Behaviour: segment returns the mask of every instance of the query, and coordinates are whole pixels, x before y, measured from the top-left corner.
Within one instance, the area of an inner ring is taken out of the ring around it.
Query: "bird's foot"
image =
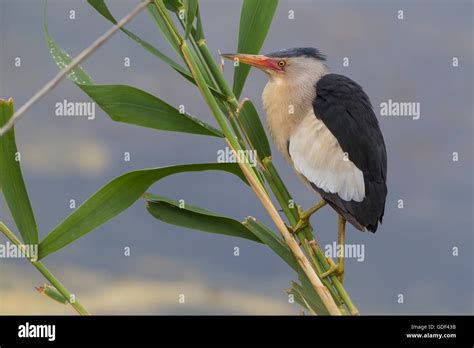
[[[321,274],[321,278],[323,279],[327,277],[332,275],[336,275],[341,283],[342,285],[344,278],[344,266],[343,262],[338,262],[337,266],[332,259],[328,258],[327,260],[330,265],[330,268],[325,272]]]
[[[310,226],[309,219],[310,219],[310,215],[306,215],[302,210],[301,206],[298,205],[297,208],[298,210],[299,220],[295,226],[294,227],[286,225],[290,233],[295,234],[296,234],[301,231],[305,228],[309,226]]]
[[[299,205],[297,205],[299,220],[295,226],[289,230],[293,233],[297,233],[307,227],[311,226],[309,221],[310,221],[311,216],[327,203],[323,200],[322,200],[306,211],[303,211],[302,207]]]
[[[302,207],[299,205],[297,205],[297,209],[299,218],[299,220],[295,227],[295,231],[299,231],[309,226],[310,226],[310,219],[313,213],[309,210],[307,211],[303,211]]]

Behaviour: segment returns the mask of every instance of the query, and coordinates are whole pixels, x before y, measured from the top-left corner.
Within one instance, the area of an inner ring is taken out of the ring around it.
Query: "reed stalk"
[[[302,268],[315,290],[318,294],[330,314],[335,315],[341,315],[341,310],[330,293],[327,287],[323,285],[315,270],[306,256],[299,247],[298,243],[289,231],[267,193],[254,169],[245,161],[239,161],[239,165],[254,191],[273,221],[291,250],[296,260]],[[174,39],[176,44],[180,47],[186,64],[190,70],[206,102],[210,108],[216,120],[224,134],[230,148],[235,152],[242,149],[237,137],[225,118],[222,114],[220,109],[214,97],[209,89],[203,74],[196,60],[196,55],[189,48],[186,42],[180,35],[172,20],[169,15],[164,3],[160,0],[155,0],[155,4],[161,17],[166,24]],[[208,61],[211,70],[219,84],[221,89],[227,89],[227,93],[231,93],[230,89],[225,87],[226,83],[221,76],[222,74],[215,63],[212,64]],[[239,103],[233,94],[228,94],[228,100],[236,112]],[[204,58],[209,60],[210,54],[203,54]],[[202,42],[198,47],[203,47]]]
[[[58,291],[62,295],[67,299],[69,304],[76,310],[78,314],[83,315],[91,315],[87,310],[71,292],[51,273],[41,261],[33,260],[35,259],[27,258],[31,263]],[[4,223],[0,221],[0,231],[20,250],[24,250],[25,246],[16,236]]]
[[[299,218],[297,209],[293,208],[289,208],[289,203],[294,201],[277,171],[274,166],[271,158],[266,158],[260,161],[262,168],[263,175],[280,205],[291,226],[295,227]],[[226,80],[222,71],[214,59],[204,37],[198,39],[197,41],[192,33],[191,38],[192,42],[197,42],[199,57],[203,58],[204,62],[207,67],[206,72],[210,71],[220,90],[226,97],[233,117],[238,120],[238,110],[240,106],[239,102]],[[297,234],[298,239],[319,275],[323,273],[329,269],[330,265],[320,247],[314,238],[312,228],[309,226]],[[359,315],[358,310],[350,298],[347,292],[335,274],[330,276],[322,280],[324,284],[330,291],[335,301],[341,305],[346,306],[349,312],[353,315]],[[245,131],[237,121],[241,132],[245,135]],[[251,143],[247,142],[252,150]],[[184,22],[180,20],[181,23],[184,27]],[[196,49],[195,45],[192,46]]]

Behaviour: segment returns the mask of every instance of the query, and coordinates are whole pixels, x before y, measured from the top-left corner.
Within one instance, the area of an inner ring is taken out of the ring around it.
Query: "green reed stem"
[[[226,118],[223,115],[215,99],[209,89],[203,73],[199,68],[196,55],[191,51],[185,41],[179,34],[162,0],[155,0],[155,4],[161,16],[170,30],[173,34],[173,39],[180,48],[183,54],[185,60],[195,80],[197,85],[205,100],[211,110],[228,141],[234,150],[243,150],[235,134],[227,122]],[[253,170],[250,172],[254,173]]]
[[[287,217],[292,227],[296,225],[298,221],[298,216],[293,207],[293,209],[289,207],[289,194],[284,194],[287,192],[286,187],[282,185],[282,181],[276,180],[275,179],[280,177],[277,175],[270,158],[266,158],[262,160],[264,167],[263,172],[268,184],[271,188],[284,213]],[[312,263],[319,275],[320,275],[324,272],[323,267],[319,261],[311,247],[311,246],[307,237],[303,231],[298,231],[296,234],[306,253],[311,259]],[[338,305],[342,305],[344,301],[342,299],[336,289],[332,286],[331,282],[327,277],[321,280],[329,290],[331,294],[338,304]]]
[[[202,49],[202,43],[205,42],[204,39],[196,39],[193,33],[188,37],[195,53],[195,60],[198,66],[198,70],[203,74],[207,83],[211,86],[219,89],[223,92],[228,92],[232,93],[232,91],[228,89],[227,84],[219,69],[215,64],[211,54],[206,45],[204,45],[205,50]],[[233,108],[223,102],[219,102],[218,105],[222,112],[229,112],[228,119],[233,131],[237,138],[241,148],[245,150],[249,148],[248,147],[241,132],[242,127],[239,127],[240,123]],[[181,26],[184,30],[186,23],[179,17],[179,12],[185,10],[182,7],[177,10],[176,15]],[[261,174],[255,169],[251,170],[255,173],[262,187],[266,190]],[[234,107],[238,107],[238,101],[234,96]]]
[[[298,221],[299,217],[296,209],[288,208],[289,201],[294,201],[290,194],[280,176],[276,170],[270,157],[262,161],[265,167],[274,181],[275,188],[280,194],[281,205],[291,225],[294,227]],[[307,239],[312,250],[311,254],[315,257],[321,266],[320,270],[323,272],[327,271],[330,267],[326,257],[314,237],[312,232],[312,228],[308,226],[303,230],[304,234],[303,238]],[[359,313],[355,305],[354,305],[347,292],[335,274],[328,277],[337,291],[338,296],[347,307],[350,313],[357,316]],[[323,281],[328,279],[326,277]]]
[[[169,29],[173,34],[173,38],[179,46],[183,54],[183,56],[205,100],[210,108],[230,145],[235,152],[242,149],[239,140],[221,112],[220,108],[210,91],[202,72],[199,67],[196,61],[198,59],[188,47],[185,40],[181,38],[174,25],[162,0],[155,0],[156,7]],[[246,170],[254,182],[253,187],[261,200],[271,214],[276,219],[275,223],[280,226],[281,232],[285,234],[285,240],[289,238],[287,242],[291,243],[290,247],[294,253],[298,254],[299,259],[302,263],[303,269],[310,264],[305,264],[304,256],[296,245],[283,226],[281,220],[274,207],[267,207],[266,204],[272,205],[271,200],[262,198],[262,195],[268,194],[262,182],[258,171],[247,163],[243,163],[242,168]],[[204,40],[200,40],[198,44],[210,70],[218,84],[220,89],[227,95],[229,104],[231,104],[235,114],[239,105],[238,101],[228,86],[221,71],[217,66],[206,46]],[[325,303],[330,312],[336,314],[341,312],[338,305],[334,303],[332,305],[329,301]],[[324,290],[317,286],[317,279],[314,279],[314,284],[316,291],[322,295],[322,299],[326,298],[324,294]],[[311,253],[311,249],[304,240],[304,247],[308,253]],[[309,270],[305,270],[310,276],[312,274]]]
[[[271,160],[269,161],[264,161],[263,165],[267,172],[264,169],[264,175],[267,181],[291,225],[294,227],[298,221],[299,217],[296,208],[289,208],[289,204],[292,197],[281,179]],[[204,39],[199,39],[198,46],[202,55],[215,79],[220,89],[227,97],[228,103],[232,105],[235,113],[239,106],[239,102],[228,84],[222,72],[216,63]],[[304,229],[304,236],[301,232],[297,236],[306,252],[311,258],[315,267],[320,274],[329,269],[330,266],[318,245],[314,243],[307,243],[310,241],[315,241],[312,233],[312,229],[308,227]],[[327,279],[322,280],[331,292],[334,298],[340,302],[344,302],[351,313],[357,314],[358,312],[344,288],[336,276],[331,276]],[[331,283],[336,287],[336,291],[332,288]]]
[[[32,265],[38,269],[38,270],[58,291],[60,293],[65,297],[73,308],[81,315],[91,315],[87,310],[73,295],[44,265],[41,261],[31,260],[33,259],[28,258]],[[4,223],[0,221],[0,231],[13,243],[14,243],[21,251],[24,245],[8,227]],[[70,302],[73,297],[74,301]]]
[[[291,225],[295,226],[299,218],[296,208],[289,208],[289,204],[292,198],[289,192],[278,173],[274,167],[272,161],[263,161],[264,171],[264,176],[267,181]],[[219,68],[212,55],[208,47],[204,38],[197,41],[199,50],[216,82],[220,90],[226,95],[228,103],[232,106],[234,114],[238,121],[237,110],[239,107],[239,103],[232,90],[226,80],[223,73]],[[314,238],[311,227],[306,227],[302,233],[296,234],[305,251],[310,258],[318,273],[321,274],[330,268],[328,261]],[[336,301],[340,303],[344,303],[352,314],[358,314],[358,311],[344,288],[336,276],[331,276],[321,281],[326,285]],[[240,127],[244,133],[245,133],[244,127]]]

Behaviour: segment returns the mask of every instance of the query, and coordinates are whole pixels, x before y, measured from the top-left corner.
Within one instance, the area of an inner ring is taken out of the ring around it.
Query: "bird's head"
[[[263,71],[272,78],[277,77],[287,77],[293,79],[298,79],[302,76],[316,72],[326,70],[325,62],[326,58],[318,49],[310,47],[304,47],[302,48],[293,48],[281,50],[264,55],[236,54],[221,54],[222,57],[236,61],[243,64],[247,64],[255,67]]]

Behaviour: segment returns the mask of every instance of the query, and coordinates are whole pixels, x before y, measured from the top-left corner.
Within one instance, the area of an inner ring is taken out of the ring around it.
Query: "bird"
[[[335,273],[342,282],[344,275],[344,249],[346,220],[359,231],[376,232],[379,224],[383,221],[387,191],[387,155],[384,138],[369,98],[361,86],[349,77],[331,72],[328,66],[326,57],[319,49],[311,47],[299,47],[280,50],[265,55],[257,54],[222,54],[222,57],[258,68],[268,75],[268,81],[262,93],[263,106],[266,114],[267,125],[275,146],[307,186],[321,196],[321,201],[306,211],[298,209],[300,217],[295,231],[308,225],[310,216],[326,204],[332,207],[338,215],[338,250],[343,250],[338,256],[338,265],[332,262],[329,270],[322,274],[323,278]]]

